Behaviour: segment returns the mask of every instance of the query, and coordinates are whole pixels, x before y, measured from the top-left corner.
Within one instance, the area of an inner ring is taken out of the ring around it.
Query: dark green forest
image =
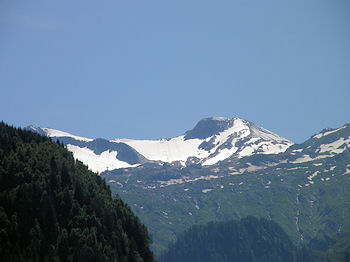
[[[196,225],[192,227],[179,237],[177,241],[169,246],[169,250],[160,257],[159,262],[176,262],[180,261],[185,262],[229,262],[233,261],[248,262],[268,262],[272,261],[277,262],[300,262],[313,261],[311,252],[305,248],[298,248],[294,246],[292,242],[280,226],[274,222],[262,218],[260,219],[253,217],[249,217],[239,220],[233,220],[225,222],[211,222],[205,225]]]
[[[148,261],[154,261],[153,253],[150,249],[151,240],[145,227],[133,213],[127,204],[118,198],[112,198],[110,189],[98,175],[90,171],[80,161],[74,160],[73,155],[58,142],[54,142],[47,138],[31,132],[11,127],[1,121],[0,126],[0,247],[1,261]]]
[[[205,225],[196,225],[187,230],[173,243],[169,247],[168,251],[162,254],[159,260],[161,262],[229,262],[235,261],[244,262],[294,262],[331,261],[349,261],[350,257],[345,254],[331,254],[331,255],[321,252],[313,250],[303,246],[299,247],[295,246],[287,235],[277,223],[263,218],[257,218],[249,216],[240,220],[232,220],[224,222],[211,222]]]

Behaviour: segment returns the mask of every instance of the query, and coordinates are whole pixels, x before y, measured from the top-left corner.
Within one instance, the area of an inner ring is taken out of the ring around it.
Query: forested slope
[[[118,198],[112,199],[110,189],[98,175],[90,171],[80,161],[75,161],[71,153],[66,150],[62,144],[56,143],[47,138],[31,132],[10,127],[2,122],[0,126],[0,247],[1,261],[154,261],[153,254],[149,247],[151,242],[146,228],[132,212],[128,206]]]
[[[235,261],[246,262],[268,262],[272,261],[277,262],[294,262],[318,261],[309,249],[303,248],[297,248],[292,242],[280,226],[274,222],[263,219],[258,219],[254,217],[248,217],[240,220],[233,220],[225,222],[211,222],[205,225],[197,226],[193,226],[178,238],[178,240],[170,246],[168,251],[161,256],[160,261],[163,262],[227,262]]]

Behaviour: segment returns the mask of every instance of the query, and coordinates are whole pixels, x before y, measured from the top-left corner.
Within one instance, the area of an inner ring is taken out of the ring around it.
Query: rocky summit
[[[238,159],[247,156],[258,154],[275,154],[283,152],[294,143],[274,133],[256,125],[249,121],[238,118],[211,117],[200,120],[194,128],[184,133],[183,135],[168,139],[151,140],[117,139],[110,140],[99,138],[93,139],[76,136],[65,132],[49,128],[30,126],[26,129],[31,130],[58,140],[64,143],[77,159],[81,160],[84,164],[88,165],[91,170],[98,172],[123,168],[130,168],[139,166],[148,163],[152,163],[160,165],[167,163],[184,167],[190,165],[197,165],[208,166],[216,164],[221,161],[229,159]]]

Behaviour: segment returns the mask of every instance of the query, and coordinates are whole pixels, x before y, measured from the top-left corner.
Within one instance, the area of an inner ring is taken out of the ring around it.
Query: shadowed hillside
[[[256,261],[263,262],[277,261],[284,262],[297,262],[316,261],[308,249],[295,247],[292,242],[280,226],[272,221],[264,219],[258,219],[254,217],[249,217],[239,220],[234,220],[226,222],[216,223],[211,222],[203,226],[193,226],[182,235],[181,235],[177,241],[170,246],[168,251],[161,256],[160,262],[176,262],[180,261],[185,262],[229,262],[233,261],[248,262]]]
[[[66,150],[62,144],[52,142],[50,139],[31,132],[13,128],[0,122],[0,247],[1,261],[154,261],[153,254],[149,247],[151,242],[146,228],[133,213],[127,205],[118,198],[112,199],[110,190],[103,179],[96,174],[90,171],[80,161],[75,161],[71,153]]]

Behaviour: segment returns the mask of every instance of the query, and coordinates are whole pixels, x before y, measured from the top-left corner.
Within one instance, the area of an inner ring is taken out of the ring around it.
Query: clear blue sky
[[[229,1],[186,0],[74,1],[61,0],[55,1],[1,0],[0,8],[0,119],[10,124],[23,127],[31,124],[59,129],[79,135],[93,138],[97,137],[159,138],[173,137],[190,129],[202,118],[211,116],[242,117],[296,142],[302,142],[325,127],[338,127],[350,121],[350,0],[304,0],[282,1],[259,0]]]

